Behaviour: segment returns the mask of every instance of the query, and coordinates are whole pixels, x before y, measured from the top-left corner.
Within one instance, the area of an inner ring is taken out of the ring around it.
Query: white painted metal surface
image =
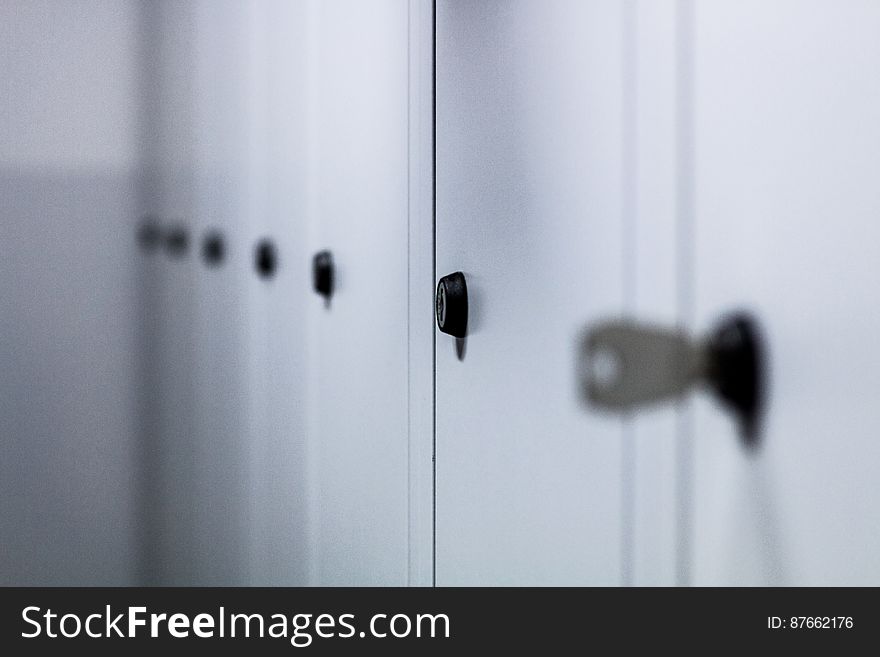
[[[434,26],[433,4],[417,0],[409,0],[409,87],[408,280],[408,404],[409,458],[408,481],[409,492],[408,543],[409,561],[408,584],[412,586],[430,586],[434,580],[434,497],[434,315],[433,294],[435,278],[434,261],[434,110],[433,102]]]
[[[206,1],[184,5],[195,25],[189,52],[179,56],[175,68],[188,61],[193,77],[191,96],[195,210],[189,218],[193,239],[191,258],[195,268],[195,341],[192,359],[195,392],[193,444],[198,464],[189,492],[199,506],[196,530],[195,579],[202,584],[247,584],[258,580],[251,569],[251,551],[255,535],[267,540],[257,530],[258,520],[266,514],[252,503],[257,482],[271,480],[269,471],[263,479],[253,478],[252,465],[261,434],[253,429],[253,398],[265,394],[248,376],[260,364],[257,342],[249,331],[249,323],[261,308],[253,286],[252,230],[253,200],[258,191],[251,181],[259,175],[248,157],[254,131],[261,128],[251,95],[254,59],[251,53],[254,41],[264,39],[242,3]],[[203,241],[208,231],[221,231],[227,250],[222,262],[212,267],[205,264],[202,254]],[[278,579],[286,580],[286,572],[279,570]]]
[[[140,338],[135,290],[139,274],[131,219],[144,210],[139,198],[141,75],[138,4],[131,2],[103,3],[84,13],[78,4],[47,1],[9,1],[0,6],[0,369],[0,585],[130,585],[138,582],[141,538],[138,525],[141,476],[138,419],[139,387],[135,376]]]
[[[200,412],[197,423],[201,482],[195,493],[206,507],[201,532],[208,581],[259,584],[305,584],[308,564],[308,541],[304,531],[307,515],[305,408],[305,307],[308,273],[305,269],[305,69],[305,4],[280,2],[205,2],[196,7],[199,29],[195,58],[198,73],[196,138],[199,158],[198,172],[205,177],[199,198],[203,204],[194,218],[200,239],[213,226],[221,225],[227,237],[228,260],[215,270],[199,262],[201,325],[197,365]],[[269,240],[278,254],[277,269],[270,278],[259,277],[255,267],[255,249],[262,240]]]
[[[408,343],[409,155],[409,12],[406,3],[372,5],[350,2],[214,2],[153,5],[156,75],[156,212],[165,219],[180,217],[190,229],[193,242],[186,260],[164,263],[160,270],[159,397],[156,405],[160,509],[156,512],[157,544],[152,562],[170,569],[152,574],[158,582],[221,584],[404,584],[424,580],[410,575],[410,466],[408,396],[418,392],[407,372],[410,349],[430,350],[430,334]],[[336,295],[328,308],[311,289],[311,257],[322,248],[331,248],[337,263]],[[201,239],[211,227],[225,231],[228,259],[215,270],[201,262]],[[255,246],[263,240],[271,241],[278,255],[277,272],[261,279],[254,267]],[[431,242],[412,238],[423,262]],[[430,525],[418,529],[423,556]]]
[[[0,10],[0,58],[4,103],[0,151],[0,357],[4,370],[0,384],[0,581],[23,584],[876,584],[880,579],[880,521],[876,512],[880,371],[877,275],[880,84],[870,65],[880,54],[880,8],[872,2],[632,0],[436,2],[436,123],[434,127],[433,8],[426,1],[89,2],[87,12],[55,2],[6,2]],[[771,362],[771,393],[762,449],[750,455],[741,448],[731,418],[707,398],[618,417],[591,412],[576,395],[576,339],[586,324],[622,314],[703,332],[725,312],[743,306],[764,325]],[[433,331],[432,294],[437,277],[461,270],[469,280],[470,324],[466,342]],[[132,231],[146,213],[189,230],[189,253],[180,259],[137,252]],[[337,267],[335,295],[328,305],[311,290],[311,255],[331,249]],[[265,237],[278,248],[278,272],[265,281],[254,272],[254,246]],[[207,268],[199,250],[208,229],[222,230],[228,249],[220,267]]]
[[[623,70],[622,65],[624,14],[617,2],[438,2],[436,73],[437,196],[436,235],[437,276],[461,270],[467,277],[470,311],[468,336],[459,359],[453,337],[436,334],[436,575],[438,584],[619,584],[624,580],[621,545],[632,526],[621,503],[628,467],[619,419],[589,414],[575,395],[575,343],[579,329],[592,317],[619,314],[623,308]]]
[[[694,322],[703,328],[732,306],[747,306],[764,325],[772,362],[772,389],[763,450],[753,458],[742,452],[727,418],[704,402],[696,410],[694,432],[694,510],[693,583],[863,585],[880,583],[880,522],[877,510],[877,473],[880,469],[880,409],[875,398],[880,386],[880,357],[876,337],[880,331],[877,245],[880,240],[880,123],[880,82],[869,64],[880,57],[880,6],[873,2],[695,3],[693,84],[694,106]]]
[[[627,77],[630,85],[625,116],[629,118],[626,134],[630,135],[627,197],[630,204],[628,261],[623,274],[629,317],[668,326],[682,325],[680,292],[681,280],[679,244],[683,237],[679,222],[680,211],[678,166],[682,108],[679,99],[679,74],[681,1],[677,0],[640,0],[627,4]],[[686,463],[687,447],[680,435],[681,418],[676,408],[667,404],[640,410],[626,421],[633,447],[632,503],[633,507],[632,574],[629,582],[638,586],[671,585],[681,582],[682,552],[689,534],[676,509],[685,505],[680,488],[682,462]]]
[[[216,8],[210,1],[202,9],[206,34],[213,45],[206,59],[217,63],[214,91],[222,96],[205,101],[205,111],[214,113],[215,123],[206,140],[224,145],[216,163],[217,181],[211,200],[233,193],[234,202],[225,212],[231,217],[229,267],[232,273],[231,300],[240,310],[219,303],[211,313],[215,322],[232,321],[241,345],[230,354],[215,353],[216,362],[229,363],[228,380],[237,382],[237,393],[224,409],[224,398],[204,392],[211,409],[222,418],[228,414],[237,432],[225,448],[228,469],[215,472],[218,478],[233,471],[238,479],[224,485],[228,492],[239,491],[237,526],[229,522],[220,550],[237,550],[241,575],[248,584],[305,584],[309,545],[302,529],[307,516],[307,501],[304,369],[305,364],[304,293],[294,293],[306,283],[302,271],[305,223],[302,199],[305,186],[303,158],[304,144],[305,22],[301,4],[275,2],[226,4],[218,25]],[[262,277],[255,266],[257,245],[265,240],[275,248],[278,266],[270,276]],[[223,462],[205,452],[206,464]],[[209,449],[210,434],[201,442]]]
[[[150,528],[150,568],[146,576],[151,583],[196,584],[203,575],[200,556],[200,538],[205,513],[202,500],[195,494],[200,469],[197,445],[195,355],[197,340],[195,329],[197,301],[196,280],[201,263],[192,255],[198,251],[193,238],[194,217],[198,214],[195,143],[196,99],[196,78],[194,66],[180,67],[180,61],[193,62],[198,28],[192,7],[181,3],[161,2],[148,7],[152,48],[145,64],[156,86],[149,92],[156,101],[148,118],[152,131],[147,146],[149,176],[146,187],[150,212],[159,219],[166,237],[170,229],[185,230],[188,236],[187,252],[175,257],[164,248],[151,256],[157,294],[151,311],[159,317],[155,332],[146,348],[150,350],[149,368],[154,368],[154,403],[149,411],[153,427],[142,436],[151,459],[148,467]]]
[[[408,275],[409,157],[409,18],[407,2],[314,2],[309,9],[309,107],[308,190],[309,242],[311,252],[329,248],[336,264],[335,292],[329,304],[308,290],[310,415],[309,432],[313,492],[312,523],[313,560],[310,582],[325,585],[406,585],[409,580],[409,425],[408,416],[409,302]]]

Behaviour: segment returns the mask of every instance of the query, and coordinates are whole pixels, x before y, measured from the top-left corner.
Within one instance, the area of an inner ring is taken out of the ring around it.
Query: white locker
[[[251,367],[243,367],[246,355],[255,354],[247,320],[255,315],[257,294],[251,295],[254,276],[249,246],[254,232],[250,225],[252,164],[248,158],[252,125],[256,120],[251,93],[253,59],[250,55],[254,40],[264,38],[255,29],[245,6],[240,3],[203,1],[184,5],[194,23],[189,50],[174,66],[192,69],[193,81],[191,95],[195,209],[189,220],[192,232],[191,260],[196,270],[193,370],[195,393],[193,442],[198,465],[189,493],[199,506],[196,530],[196,558],[194,578],[201,585],[246,584],[253,582],[249,537],[254,535],[252,520],[257,516],[251,500],[253,445],[259,433],[252,430],[252,395],[259,390],[249,379]],[[210,234],[222,241],[222,254],[213,263],[205,258],[205,240]]]
[[[866,63],[876,59],[880,11],[870,2],[681,3],[437,3],[437,150],[436,275],[464,272],[470,299],[466,340],[436,334],[436,583],[867,584],[878,578],[875,477],[880,451],[873,439],[880,421],[870,396],[880,383],[872,341],[880,317],[872,308],[877,206],[878,131],[874,126],[880,90]],[[706,391],[689,394],[678,403],[630,409],[619,424],[609,415],[579,407],[567,378],[580,356],[571,348],[575,328],[620,315],[702,336],[733,310],[746,310],[761,328],[768,369],[766,412],[757,449],[745,448],[734,416]]]
[[[303,585],[309,582],[310,544],[308,535],[309,501],[307,411],[309,382],[308,371],[309,244],[308,191],[308,48],[309,8],[306,3],[275,0],[249,4],[248,97],[252,105],[247,151],[252,194],[248,235],[241,243],[253,306],[249,322],[251,413],[249,478],[251,494],[249,509],[249,583],[268,585]],[[275,256],[274,271],[261,271],[261,250],[267,247]]]
[[[145,192],[150,213],[161,227],[162,242],[159,251],[141,256],[156,260],[151,269],[156,287],[155,306],[149,310],[159,316],[149,349],[153,355],[148,366],[155,369],[153,406],[148,410],[152,430],[143,434],[147,459],[145,511],[151,519],[148,536],[149,564],[144,575],[151,584],[194,584],[199,581],[201,565],[199,550],[203,507],[195,489],[200,470],[197,446],[195,355],[197,340],[194,330],[198,299],[196,282],[200,267],[194,242],[194,219],[198,214],[195,143],[196,116],[194,54],[197,31],[196,17],[188,4],[162,2],[143,8],[148,27],[144,38],[149,40],[145,50],[145,74],[150,76],[147,95],[150,109],[145,120],[150,128],[144,144],[147,173]]]
[[[43,1],[5,3],[0,10],[0,56],[4,109],[0,138],[0,356],[4,369],[0,390],[0,584],[331,585],[864,585],[880,583],[880,515],[876,512],[880,377],[878,263],[880,178],[880,5],[869,0],[748,0],[707,3],[694,0],[435,0],[154,0],[66,4]],[[745,447],[735,419],[704,386],[663,403],[608,413],[583,398],[584,330],[623,317],[704,337],[728,312],[742,309],[758,322],[766,356],[768,397],[756,447]],[[458,339],[435,328],[435,312],[455,325],[453,291],[436,306],[436,281],[457,271],[467,284],[467,335]],[[330,252],[332,289],[316,292],[313,257]],[[157,227],[160,245],[139,250],[134,232]],[[205,238],[222,238],[222,258],[206,260]]]
[[[623,552],[631,526],[623,499],[633,460],[618,418],[589,414],[580,402],[575,384],[575,347],[580,327],[594,315],[620,315],[624,305],[623,52],[623,12],[618,2],[437,2],[436,26],[436,276],[462,271],[467,279],[469,335],[462,341],[438,332],[436,344],[436,584],[619,584],[624,581]]]
[[[310,481],[312,486],[310,583],[324,585],[406,585],[409,580],[408,272],[409,150],[409,16],[407,3],[395,1],[372,2],[336,1],[310,3],[308,42],[309,81],[307,86],[309,131],[307,208],[311,254],[329,250],[333,261],[333,291],[328,299],[313,292],[307,284],[297,291],[308,299]]]
[[[160,322],[153,375],[161,391],[152,410],[159,450],[152,465],[158,474],[151,556],[152,582],[212,584],[426,584],[423,565],[430,528],[410,529],[411,506],[426,493],[423,485],[412,495],[409,403],[430,393],[430,381],[410,376],[409,283],[410,241],[424,249],[426,236],[415,241],[408,222],[417,191],[410,183],[411,132],[422,116],[410,108],[410,41],[431,35],[420,8],[401,2],[238,2],[160,3],[148,7],[157,71],[151,104],[158,117],[152,167],[158,182],[151,194],[163,223],[180,216],[190,233],[189,254],[159,267]],[[335,261],[334,292],[328,304],[312,290],[312,255],[329,248]],[[202,261],[202,240],[213,229],[226,238],[226,260],[213,268]],[[424,326],[430,327],[431,272],[424,271]],[[261,248],[270,251],[273,266],[261,271]],[[430,345],[425,330],[417,347]]]
[[[701,330],[731,306],[747,307],[763,325],[771,361],[770,393],[763,445],[754,455],[742,451],[726,419],[700,399],[693,412],[693,523],[692,580],[694,584],[875,585],[880,581],[880,522],[877,510],[880,410],[876,400],[880,377],[877,243],[880,239],[880,191],[876,183],[880,169],[880,83],[871,65],[880,57],[880,4],[869,2],[812,1],[694,3],[692,21],[693,159],[686,174],[693,177],[692,325]]]
[[[166,239],[177,225],[185,231],[188,244],[183,254],[160,252],[145,256],[149,274],[144,346],[144,472],[144,578],[147,583],[225,585],[305,583],[308,565],[306,445],[305,424],[305,229],[305,12],[302,3],[147,2],[142,7],[145,129],[143,155],[148,176],[143,199]],[[262,275],[257,266],[257,246],[269,243],[276,257],[273,270]],[[205,239],[212,234],[222,238],[222,259],[211,264],[204,255]]]
[[[135,375],[142,338],[138,292],[140,272],[132,220],[147,210],[141,198],[142,64],[139,55],[139,4],[127,1],[97,4],[83,12],[80,4],[35,0],[0,3],[0,364],[0,585],[136,585],[142,550],[140,485],[142,480],[138,419],[142,389]]]
[[[624,277],[627,294],[626,315],[661,325],[676,326],[685,322],[682,316],[684,271],[679,267],[679,257],[688,235],[680,221],[683,178],[678,175],[678,162],[683,155],[680,145],[686,115],[682,103],[681,62],[687,43],[682,41],[685,2],[678,0],[641,0],[625,3],[625,75],[628,81],[625,133],[629,135],[627,178],[628,213],[627,254]],[[688,494],[681,471],[687,471],[689,446],[680,429],[687,416],[678,404],[664,404],[641,409],[624,420],[633,447],[632,492],[631,574],[626,583],[638,586],[668,586],[683,583],[688,565],[684,557],[690,537],[686,514]]]

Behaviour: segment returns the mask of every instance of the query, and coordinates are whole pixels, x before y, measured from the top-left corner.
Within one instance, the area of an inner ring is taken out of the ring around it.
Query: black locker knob
[[[456,272],[443,277],[439,281],[436,294],[436,312],[437,324],[440,331],[458,338],[464,338],[467,332],[468,308],[467,287],[465,277],[462,272]]]
[[[204,237],[202,248],[202,257],[206,264],[210,266],[217,266],[221,264],[225,255],[225,241],[221,232],[214,230],[207,233]]]
[[[276,248],[273,242],[268,239],[263,239],[256,246],[254,255],[255,259],[255,267],[260,277],[267,279],[273,277],[277,269],[278,263],[278,257]]]
[[[137,235],[138,241],[142,249],[146,252],[153,252],[157,250],[161,244],[163,239],[161,226],[155,217],[148,215],[141,220]]]
[[[765,398],[765,359],[762,339],[756,322],[749,314],[738,312],[723,318],[716,326],[709,338],[707,346],[708,355],[707,380],[721,403],[732,411],[739,419],[742,437],[747,446],[753,446],[758,439],[760,422]]]
[[[332,255],[330,251],[325,250],[315,254],[313,258],[313,288],[316,293],[323,296],[328,302],[332,296],[334,288],[334,267]]]
[[[174,225],[169,228],[165,236],[165,246],[167,253],[176,258],[186,255],[189,247],[189,235],[185,226],[179,223]]]

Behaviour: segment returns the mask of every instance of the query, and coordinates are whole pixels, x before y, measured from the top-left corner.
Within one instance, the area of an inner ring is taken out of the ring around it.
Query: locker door
[[[0,2],[0,287],[0,586],[137,586],[141,556],[139,400],[141,389],[135,354],[144,335],[141,313],[141,276],[148,277],[149,264],[142,260],[133,236],[136,218],[146,210],[140,197],[141,84],[143,80],[138,45],[141,32],[138,2],[66,3],[27,0]]]
[[[322,585],[406,585],[408,580],[408,288],[408,93],[408,4],[390,1],[364,3],[350,0],[310,3],[308,15],[308,167],[307,210],[309,256],[303,263],[303,273],[310,277],[313,253],[330,251],[334,270],[331,296],[313,293],[310,279],[297,293],[307,299],[309,359],[309,453],[313,499],[311,583]]]
[[[747,307],[763,325],[771,362],[770,399],[761,449],[750,455],[740,447],[728,420],[703,398],[695,403],[693,417],[693,583],[701,584],[876,585],[880,580],[880,519],[878,515],[877,474],[880,469],[880,409],[875,396],[880,387],[880,299],[877,246],[880,241],[880,81],[872,64],[880,59],[880,5],[874,2],[764,2],[693,3],[693,259],[693,321],[701,329],[733,306]]]
[[[307,497],[304,375],[305,233],[305,102],[303,92],[306,65],[303,6],[279,1],[255,3],[203,1],[196,3],[150,3],[143,7],[148,124],[145,159],[152,176],[143,194],[164,227],[181,226],[188,236],[187,252],[176,257],[161,253],[151,262],[157,305],[146,310],[150,333],[145,342],[146,406],[144,434],[146,461],[146,579],[150,583],[218,585],[304,584],[307,570]],[[256,265],[256,248],[265,242],[275,251],[275,268],[261,272]],[[203,250],[208,236],[222,238],[222,257],[212,262]]]
[[[631,162],[627,168],[631,226],[624,274],[627,316],[663,325],[682,324],[682,271],[677,265],[680,247],[680,179],[677,164],[681,156],[679,141],[682,113],[680,76],[681,30],[683,14],[679,0],[640,0],[626,4],[631,37],[626,41],[626,74],[630,86],[626,116],[632,127]],[[682,495],[679,472],[686,461],[687,444],[678,433],[683,416],[677,404],[642,408],[624,421],[633,441],[632,506],[633,510],[632,575],[628,581],[636,586],[673,585],[682,581],[683,550],[688,531],[677,508]]]
[[[576,396],[575,346],[579,330],[590,316],[619,314],[623,306],[623,90],[622,61],[624,14],[618,2],[456,2],[437,2],[436,29],[436,269],[439,277],[459,270],[465,274],[469,301],[467,337],[462,340],[436,333],[436,584],[620,584],[622,580],[622,553],[628,528],[622,483],[631,460],[618,419],[587,413]]]
[[[187,5],[195,23],[191,66],[195,71],[194,149],[197,165],[193,255],[197,267],[196,420],[195,440],[199,463],[192,491],[199,509],[197,532],[199,582],[210,584],[305,584],[307,541],[302,530],[306,516],[303,354],[306,348],[302,318],[305,299],[303,265],[304,197],[304,116],[305,24],[303,6],[276,0],[254,3],[204,1]],[[213,264],[204,257],[205,239],[216,232],[224,241],[223,258]],[[275,269],[260,272],[256,265],[256,249],[264,243],[275,250]]]
[[[155,254],[156,307],[151,310],[159,317],[148,347],[156,359],[150,366],[158,388],[149,403],[149,430],[143,435],[148,462],[146,478],[150,530],[145,538],[149,555],[145,575],[149,584],[196,584],[199,579],[199,535],[201,508],[192,483],[198,479],[199,466],[196,442],[194,357],[196,341],[193,328],[196,317],[196,281],[199,265],[194,253],[193,228],[198,209],[196,187],[194,138],[195,110],[193,69],[180,63],[192,61],[197,26],[190,6],[178,3],[162,2],[143,7],[149,31],[145,31],[147,62],[153,97],[147,122],[154,138],[147,141],[145,156],[149,173],[145,195],[163,227],[163,252]]]
[[[269,585],[305,585],[308,581],[308,496],[306,414],[307,329],[305,319],[311,295],[307,233],[307,72],[308,5],[280,0],[249,3],[248,87],[244,95],[251,106],[248,140],[249,189],[254,190],[248,212],[252,217],[241,243],[242,270],[249,283],[248,289],[253,306],[248,323],[250,365],[250,432],[248,446],[251,491],[249,558],[250,583]],[[275,262],[264,258],[274,252]]]
[[[193,72],[193,141],[196,209],[190,220],[193,230],[192,257],[196,270],[194,367],[195,387],[194,405],[195,427],[191,436],[198,464],[190,493],[199,511],[194,526],[197,547],[194,580],[203,585],[241,585],[253,582],[248,573],[247,542],[243,537],[252,535],[248,521],[253,514],[248,494],[250,490],[248,450],[253,441],[247,420],[249,416],[247,371],[238,365],[242,353],[248,351],[245,318],[253,317],[253,308],[243,290],[253,277],[248,250],[248,167],[244,165],[248,139],[248,43],[254,37],[241,27],[248,25],[244,5],[204,1],[185,5],[194,22],[189,67]],[[208,236],[222,241],[222,253],[211,260],[204,251]]]

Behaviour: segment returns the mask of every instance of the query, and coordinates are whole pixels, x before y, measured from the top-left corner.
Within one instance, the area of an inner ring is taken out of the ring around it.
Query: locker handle
[[[468,313],[468,305],[467,286],[464,274],[460,272],[455,272],[441,278],[438,283],[435,299],[435,307],[437,326],[440,331],[458,338],[465,338],[467,333]]]
[[[766,396],[766,356],[758,322],[746,312],[736,312],[722,318],[708,336],[694,340],[683,329],[662,327],[624,319],[601,322],[589,328],[583,336],[579,361],[585,365],[579,375],[582,397],[593,407],[614,412],[627,413],[647,405],[682,397],[693,388],[701,385],[709,389],[719,402],[736,416],[743,443],[750,448],[757,447]]]
[[[334,291],[335,271],[332,253],[328,250],[324,250],[315,254],[313,258],[312,269],[312,276],[313,288],[316,293],[324,298],[326,303],[329,303]]]

